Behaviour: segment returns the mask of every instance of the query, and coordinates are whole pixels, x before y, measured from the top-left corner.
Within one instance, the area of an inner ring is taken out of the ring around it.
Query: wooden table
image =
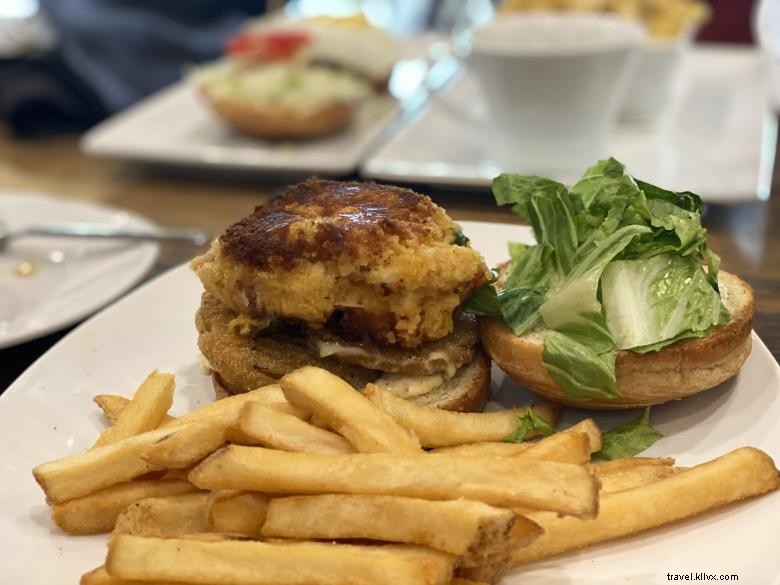
[[[87,158],[79,153],[76,136],[33,141],[13,141],[0,126],[0,190],[31,191],[43,192],[63,197],[103,203],[132,210],[162,224],[203,226],[218,235],[225,227],[274,195],[284,185],[255,178],[197,174],[185,171],[164,171]],[[776,164],[773,185],[773,196],[767,201],[734,206],[709,205],[705,211],[704,222],[709,230],[711,246],[722,258],[722,268],[738,273],[754,287],[756,295],[756,315],[754,327],[776,358],[780,358],[780,193],[780,165]],[[497,209],[488,192],[451,192],[417,185],[416,190],[430,195],[457,220],[518,222],[508,209]],[[0,352],[0,391],[65,333],[61,332]],[[162,246],[159,259],[150,277],[185,261],[199,251],[191,247]]]

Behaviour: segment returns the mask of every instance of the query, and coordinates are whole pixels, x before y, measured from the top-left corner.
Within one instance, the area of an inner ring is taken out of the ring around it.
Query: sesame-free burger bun
[[[718,281],[722,300],[732,319],[725,325],[715,328],[707,337],[681,341],[655,352],[640,354],[625,350],[618,351],[616,363],[617,385],[622,396],[612,400],[602,399],[580,401],[569,399],[548,373],[542,359],[544,328],[539,328],[522,336],[516,336],[501,321],[491,318],[480,319],[480,333],[483,346],[490,356],[506,373],[523,386],[553,401],[583,408],[602,409],[619,409],[649,406],[683,398],[714,387],[735,375],[747,358],[751,349],[751,331],[754,312],[753,291],[747,283],[735,275],[720,270]]]
[[[273,140],[314,138],[334,133],[343,129],[352,121],[354,106],[345,102],[336,102],[324,104],[313,111],[301,111],[285,105],[255,104],[240,100],[217,96],[207,90],[201,92],[214,113],[231,126],[242,133],[259,138]]]

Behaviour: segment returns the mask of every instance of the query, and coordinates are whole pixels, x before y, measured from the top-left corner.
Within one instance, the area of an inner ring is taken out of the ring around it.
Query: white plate
[[[213,399],[210,380],[201,373],[193,317],[199,302],[201,285],[186,267],[181,267],[151,282],[73,331],[26,371],[0,398],[0,443],[4,445],[0,478],[0,562],[5,582],[38,585],[77,582],[80,574],[104,562],[106,537],[68,537],[52,526],[42,493],[29,472],[35,464],[88,448],[104,425],[91,397],[100,392],[130,393],[153,367],[177,374],[177,393],[173,409],[178,414]],[[667,583],[666,573],[702,572],[739,575],[739,582],[760,585],[780,584],[780,557],[777,553],[777,521],[780,516],[780,492],[676,526],[537,565],[508,575],[504,584]],[[676,456],[681,465],[692,465],[744,445],[757,445],[780,461],[780,368],[755,334],[752,354],[737,378],[708,393],[653,410],[654,423],[666,435],[648,453]],[[530,240],[529,229],[506,225],[462,222],[466,233],[492,264],[505,259],[506,240]],[[531,397],[498,374],[494,383],[494,398],[504,403],[527,403]],[[632,411],[596,417],[608,428],[637,414]],[[569,408],[566,420],[582,419],[582,414]]]
[[[645,181],[672,189],[696,191],[708,203],[730,203],[768,198],[776,139],[776,118],[769,108],[769,78],[763,56],[755,49],[713,46],[705,48],[697,46],[684,55],[679,72],[680,88],[661,121],[655,127],[620,125],[612,137],[609,152],[624,163],[633,174]],[[360,168],[364,176],[384,180],[478,187],[489,187],[492,179],[501,170],[487,158],[485,143],[491,137],[467,119],[485,120],[487,113],[476,80],[468,73],[455,83],[447,93],[432,101],[422,116],[375,151]],[[572,184],[578,177],[562,174],[559,180]],[[465,104],[473,115],[464,118],[462,108]],[[516,167],[507,171],[524,172],[521,160]]]
[[[86,134],[81,143],[82,149],[92,155],[154,163],[189,165],[218,169],[283,172],[293,174],[346,175],[357,168],[366,150],[375,142],[385,128],[401,112],[398,103],[391,97],[375,97],[360,106],[353,122],[345,131],[329,137],[306,142],[268,142],[242,135],[231,130],[208,109],[191,86],[185,82],[178,82],[102,123]]]
[[[158,251],[157,244],[66,238],[25,237],[11,240],[6,250],[0,252],[0,348],[11,346],[55,331],[81,320],[125,292],[142,279],[155,262]],[[96,222],[139,229],[150,229],[153,225],[136,215],[109,207],[30,194],[0,194],[0,219],[11,232],[32,224],[52,222]],[[27,262],[34,268],[30,276],[19,276],[16,269]]]

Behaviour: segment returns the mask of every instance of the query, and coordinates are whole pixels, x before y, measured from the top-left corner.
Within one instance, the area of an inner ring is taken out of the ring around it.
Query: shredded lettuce
[[[508,205],[532,226],[537,245],[510,244],[511,264],[500,293],[479,289],[466,308],[480,315],[500,316],[514,333],[521,336],[542,324],[547,328],[542,356],[549,373],[571,399],[582,400],[620,396],[614,373],[617,350],[627,349],[640,353],[657,350],[682,339],[705,336],[712,327],[725,323],[729,317],[721,302],[717,287],[718,257],[709,250],[701,220],[701,199],[691,192],[672,192],[633,178],[619,161],[612,158],[595,163],[570,190],[560,183],[546,178],[507,173],[493,179],[493,192],[498,205]]]

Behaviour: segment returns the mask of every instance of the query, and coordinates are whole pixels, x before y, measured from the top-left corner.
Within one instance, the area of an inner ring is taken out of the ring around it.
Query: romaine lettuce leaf
[[[616,201],[620,201],[625,208],[629,202],[634,205],[644,203],[644,197],[633,178],[625,172],[625,166],[613,158],[600,161],[588,169],[580,180],[571,188],[570,193],[580,198],[585,209],[591,210],[596,209],[605,213],[611,209]]]
[[[545,333],[543,349],[543,360],[548,371],[555,382],[564,389],[568,397],[574,400],[587,400],[595,398],[614,398],[620,395],[615,382],[615,352],[608,352],[601,355],[597,353],[588,345],[551,329]]]
[[[508,242],[507,246],[510,257],[511,262],[513,263],[519,260],[519,258],[531,247],[530,245],[517,242]]]
[[[556,431],[549,422],[537,414],[532,406],[529,406],[524,414],[518,417],[517,425],[513,432],[504,440],[507,442],[518,443],[537,435],[548,436]]]
[[[538,312],[539,308],[545,300],[545,290],[529,287],[521,287],[500,291],[497,296],[501,314],[509,328],[517,335],[522,335],[531,330],[542,321]]]
[[[493,286],[486,284],[476,290],[465,304],[464,309],[468,313],[481,316],[492,317],[501,316],[509,328],[517,335],[521,335],[531,330],[542,321],[537,310],[545,300],[544,290],[527,287],[514,288],[497,292]]]
[[[549,372],[569,397],[580,400],[608,396],[619,396],[614,369],[616,356],[615,343],[607,326],[598,297],[598,287],[602,272],[612,259],[617,255],[636,237],[649,231],[645,226],[626,226],[603,240],[577,266],[568,276],[559,290],[548,296],[547,300],[538,310],[547,327],[555,332],[554,341],[547,343],[552,331],[547,332],[544,345],[543,360]],[[575,354],[576,361],[566,365],[567,356],[559,354],[563,351]],[[572,373],[575,365],[582,369],[581,373]],[[567,371],[565,376],[561,371],[564,366]]]
[[[465,302],[464,309],[467,313],[482,316],[496,316],[502,314],[495,289],[491,284],[484,284],[473,292],[469,299]]]
[[[680,255],[687,255],[697,252],[702,245],[706,244],[706,231],[701,225],[700,217],[698,213],[687,211],[667,201],[650,199],[646,202],[652,214],[651,224],[655,227],[660,227],[669,232],[673,232],[679,241],[677,250]]]
[[[631,176],[626,173],[624,165],[611,158],[599,162],[588,170],[580,181],[572,187],[572,194],[582,198],[585,211],[577,220],[578,237],[580,245],[578,251],[578,260],[586,255],[602,240],[622,227],[630,225],[649,225],[651,214],[647,207],[644,195]]]
[[[576,259],[578,241],[575,218],[580,211],[579,200],[572,197],[563,184],[545,178],[505,173],[500,175],[493,180],[493,192],[498,205],[513,204],[513,210],[532,227],[538,245],[543,245],[548,247],[547,257],[555,268],[557,275],[561,278],[570,271]]]
[[[643,192],[647,199],[665,200],[683,209],[701,214],[703,205],[701,199],[698,195],[687,191],[683,192],[673,192],[656,186],[637,179],[635,179],[636,184]]]
[[[510,269],[504,284],[504,288],[508,289],[525,286],[547,289],[562,279],[553,263],[553,251],[550,245],[544,244],[539,244],[527,248],[523,254],[513,259]]]
[[[674,254],[664,254],[647,259],[627,260],[616,260],[607,266],[601,277],[601,291],[607,325],[619,350],[651,346],[656,350],[681,338],[705,335],[710,328],[720,323],[723,306],[717,291],[712,286],[698,261],[690,256],[681,256]]]
[[[558,275],[564,276],[572,270],[576,260],[578,244],[578,237],[575,225],[576,208],[570,195],[565,191],[557,191],[549,196],[533,196],[528,207],[529,216],[537,241],[541,245],[547,246],[552,252],[551,257]]]
[[[550,197],[557,193],[567,193],[566,187],[561,183],[548,179],[536,176],[530,176],[511,173],[503,173],[493,179],[492,184],[492,189],[497,205],[513,204],[513,211],[528,223],[531,223],[528,209],[532,196]]]
[[[593,455],[599,458],[609,460],[635,456],[650,447],[659,439],[664,436],[650,424],[650,407],[644,410],[642,415],[628,422],[602,434],[602,448]]]
[[[518,336],[536,327],[543,320],[548,329],[542,355],[550,374],[572,398],[584,399],[619,395],[615,379],[614,365],[618,349],[631,349],[638,352],[653,351],[680,340],[705,335],[712,326],[726,322],[728,315],[719,299],[717,281],[719,258],[709,250],[701,220],[701,200],[693,193],[669,191],[634,179],[620,162],[610,157],[593,165],[569,191],[559,182],[534,176],[502,174],[493,181],[494,196],[500,205],[512,204],[515,212],[532,226],[537,242],[535,246],[511,245],[512,267],[504,282],[504,290],[482,303],[482,309],[501,316]]]

